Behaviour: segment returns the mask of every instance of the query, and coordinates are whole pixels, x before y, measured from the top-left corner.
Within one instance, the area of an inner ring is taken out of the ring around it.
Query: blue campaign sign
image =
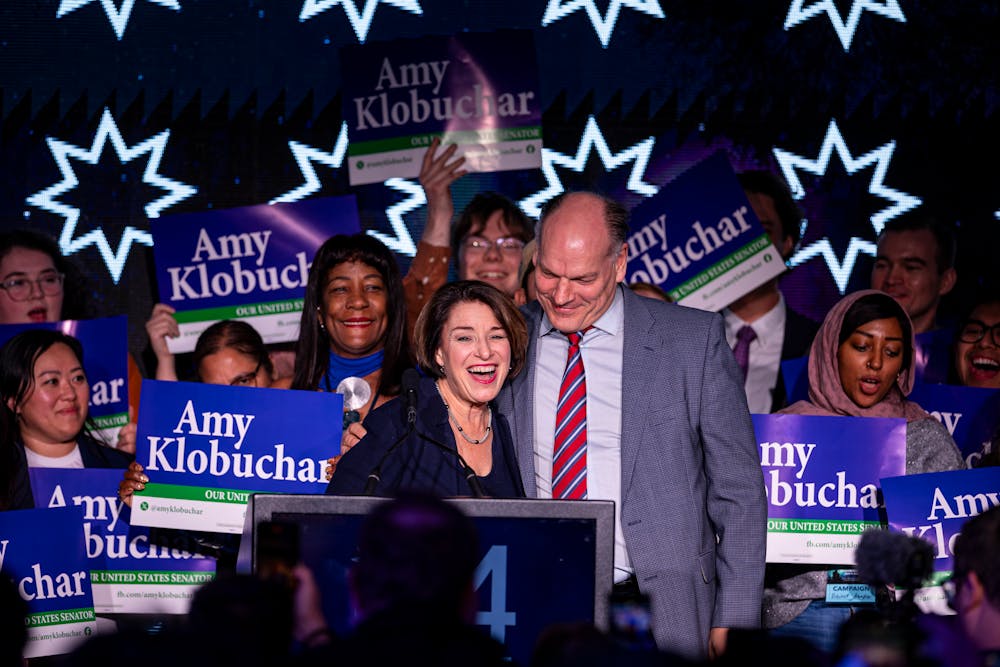
[[[0,325],[0,345],[22,331],[37,328],[60,331],[79,340],[84,350],[84,367],[90,387],[89,415],[94,421],[105,440],[112,441],[118,430],[128,422],[128,364],[127,319],[125,315],[105,318],[38,323]]]
[[[962,452],[967,464],[972,468],[982,456],[990,451],[991,444],[1000,429],[1000,390],[984,388],[953,385],[917,383],[909,397],[946,426]]]
[[[658,193],[636,206],[631,213],[628,247],[627,283],[644,282],[660,285],[676,303],[712,311],[720,310],[741,296],[785,270],[783,259],[771,242],[753,211],[725,154],[716,152],[662,187]]]
[[[198,335],[212,323],[224,319],[246,320],[260,332],[266,343],[294,341],[298,336],[298,327],[309,268],[316,251],[325,240],[334,234],[353,234],[362,231],[354,195],[348,195],[286,204],[262,205],[166,216],[150,220],[160,301],[175,308],[182,336],[167,341],[172,353],[193,351]]]
[[[351,141],[347,150],[351,185],[380,182],[392,177],[413,177],[418,175],[424,152],[434,136],[443,136],[443,142],[457,144],[457,154],[466,157],[465,169],[475,171],[540,168],[542,142],[541,101],[533,35],[530,30],[500,30],[342,46],[343,114]]]
[[[119,469],[79,469],[31,468],[29,472],[36,508],[79,507],[83,509],[81,521],[75,528],[82,534],[89,562],[95,609],[96,613],[157,613],[182,614],[188,611],[195,591],[206,581],[215,577],[216,560],[198,553],[187,534],[180,531],[168,536],[161,530],[161,539],[152,540],[150,528],[130,526],[130,509],[116,495],[124,471]]]
[[[934,571],[951,571],[954,539],[967,519],[991,507],[1000,505],[1000,467],[986,467],[982,468],[890,477],[881,479],[889,528],[930,541],[934,548]]]
[[[768,562],[835,563],[853,563],[853,553],[858,537],[866,528],[879,525],[878,483],[881,478],[905,472],[906,420],[898,419],[778,414],[752,414],[768,500]]]
[[[0,569],[12,578],[21,596],[28,604],[28,642],[24,653],[27,658],[66,653],[95,632],[96,624],[88,562],[81,530],[82,509],[77,506],[58,509],[37,509],[0,512]]]
[[[232,533],[241,533],[248,495],[255,491],[275,493],[323,493],[327,484],[325,469],[329,458],[339,453],[343,422],[343,395],[334,393],[143,380],[137,431],[137,459],[151,480],[133,502],[133,524]]]

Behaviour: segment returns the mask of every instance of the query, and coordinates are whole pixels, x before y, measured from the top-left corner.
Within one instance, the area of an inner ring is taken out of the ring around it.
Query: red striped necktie
[[[566,334],[569,341],[567,364],[560,387],[556,413],[552,481],[552,497],[559,499],[587,499],[587,466],[586,453],[587,445],[586,404],[587,394],[584,367],[579,344],[585,331]]]

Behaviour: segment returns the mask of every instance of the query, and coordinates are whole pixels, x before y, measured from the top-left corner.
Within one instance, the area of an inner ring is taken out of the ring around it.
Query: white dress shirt
[[[583,337],[580,343],[587,389],[587,486],[589,499],[613,500],[616,508],[614,561],[616,582],[627,578],[632,571],[620,522],[621,488],[621,426],[624,311],[623,296],[619,285],[610,307]],[[535,479],[538,498],[552,498],[552,474],[556,405],[568,354],[568,339],[554,327],[543,313],[539,329],[538,349],[535,370],[534,407]]]
[[[750,343],[748,370],[744,386],[750,413],[770,413],[773,402],[773,396],[780,370],[781,357],[786,319],[786,307],[783,295],[779,292],[779,302],[770,310],[752,323],[745,322],[727,308],[723,309],[727,341],[731,349],[736,345],[738,331],[744,326],[751,325],[757,337]]]

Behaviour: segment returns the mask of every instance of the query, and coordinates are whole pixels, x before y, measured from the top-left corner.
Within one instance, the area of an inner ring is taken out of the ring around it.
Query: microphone
[[[414,368],[408,368],[403,373],[401,382],[404,399],[406,403],[406,411],[407,423],[415,426],[417,409],[417,387],[419,380],[419,376],[417,372]]]
[[[362,495],[369,496],[374,494],[376,488],[381,480],[381,470],[383,465],[388,458],[414,431],[416,419],[417,387],[419,376],[415,369],[409,368],[403,372],[401,380],[402,392],[402,398],[406,404],[406,429],[389,447],[369,474]]]
[[[895,622],[910,622],[919,611],[915,601],[916,592],[933,573],[934,547],[926,540],[899,532],[880,529],[868,529],[863,532],[855,552],[858,575],[861,580],[877,589],[877,606]],[[891,594],[878,603],[878,590],[886,591],[890,585],[904,589],[902,596],[897,600]]]
[[[363,378],[352,376],[343,379],[336,388],[336,392],[343,395],[344,416],[343,425],[345,429],[352,423],[360,421],[360,415],[358,410],[367,404],[371,397],[371,387]]]

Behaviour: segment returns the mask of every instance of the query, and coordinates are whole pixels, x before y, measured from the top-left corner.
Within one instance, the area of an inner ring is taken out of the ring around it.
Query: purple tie
[[[749,350],[751,342],[756,339],[757,336],[752,326],[746,325],[739,329],[737,333],[737,341],[733,349],[734,355],[743,377],[744,382],[747,376],[749,361]]]

